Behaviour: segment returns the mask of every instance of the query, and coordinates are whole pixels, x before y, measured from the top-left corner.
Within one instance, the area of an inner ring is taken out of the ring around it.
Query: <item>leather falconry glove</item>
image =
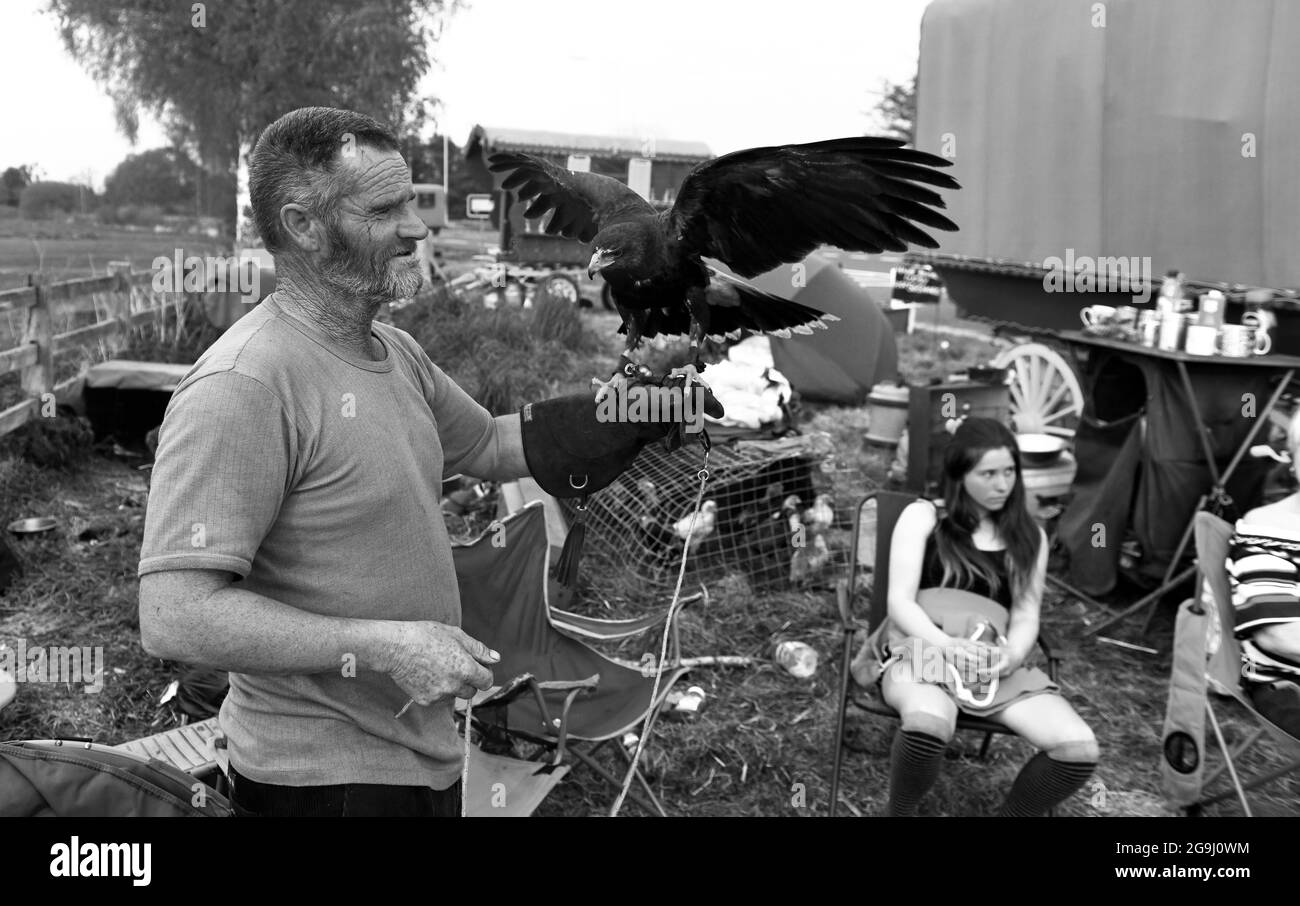
[[[557,565],[557,580],[568,587],[575,587],[585,530],[586,503],[588,496],[610,485],[633,464],[643,447],[661,439],[669,451],[676,449],[689,433],[684,416],[701,412],[718,419],[725,411],[708,388],[695,383],[691,389],[697,393],[689,408],[683,400],[671,407],[665,404],[656,408],[660,420],[618,418],[628,410],[620,406],[620,395],[651,391],[669,391],[685,383],[683,378],[658,377],[644,368],[631,368],[626,390],[616,391],[598,405],[587,392],[525,404],[521,410],[522,446],[531,475],[546,492],[557,498],[579,498],[576,520],[567,537]],[[701,428],[700,436],[707,449],[708,436]],[[680,420],[670,420],[669,414],[680,416]]]

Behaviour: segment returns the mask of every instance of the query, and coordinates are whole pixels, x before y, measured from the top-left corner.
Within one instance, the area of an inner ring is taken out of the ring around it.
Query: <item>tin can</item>
[[[818,663],[818,655],[815,649],[805,643],[796,641],[784,641],[777,646],[774,659],[792,675],[798,678],[807,678],[812,676],[816,671]]]
[[[1173,312],[1165,312],[1161,318],[1157,344],[1160,349],[1172,351],[1180,350],[1183,344],[1185,329],[1188,319],[1186,315]]]
[[[1226,301],[1224,293],[1217,290],[1211,290],[1201,296],[1197,321],[1197,325],[1213,327],[1217,329],[1223,326]]]

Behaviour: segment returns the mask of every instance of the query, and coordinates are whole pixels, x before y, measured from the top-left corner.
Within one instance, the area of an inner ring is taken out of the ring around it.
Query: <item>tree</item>
[[[913,77],[909,83],[892,83],[886,80],[882,88],[883,97],[874,110],[877,120],[888,133],[905,140],[910,144],[915,145],[917,78]]]
[[[220,216],[233,236],[236,219],[236,174],[240,152],[250,150],[262,129],[291,108],[316,105],[346,107],[367,113],[398,128],[418,128],[428,114],[430,101],[413,95],[430,62],[429,47],[459,0],[222,0],[218,3],[178,3],[174,0],[48,0],[66,46],[113,97],[119,126],[130,140],[136,139],[140,110],[152,111],[165,125],[173,142],[190,150],[200,166],[198,192],[200,212]]]
[[[126,157],[106,179],[103,200],[107,205],[151,205],[173,214],[193,211],[196,203],[196,191],[198,179],[198,167],[183,150],[175,148],[157,148]]]
[[[0,174],[0,204],[17,207],[22,190],[34,181],[33,165],[23,165],[18,167],[9,167]]]
[[[61,182],[50,181],[32,183],[21,191],[19,206],[23,219],[46,219],[58,213],[68,214],[87,211],[94,207],[97,202],[93,190],[83,185]]]
[[[491,193],[493,189],[491,176],[485,171],[477,174],[465,160],[461,148],[453,141],[448,140],[451,167],[448,180],[447,210],[450,218],[463,219],[465,215],[467,195],[474,193]],[[443,136],[436,134],[430,142],[424,144],[413,137],[402,141],[402,152],[412,171],[413,183],[429,183],[443,185]]]

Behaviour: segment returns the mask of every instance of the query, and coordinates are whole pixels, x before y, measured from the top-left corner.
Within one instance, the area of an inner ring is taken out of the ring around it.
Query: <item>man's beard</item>
[[[394,267],[393,250],[385,249],[378,257],[368,257],[360,247],[349,239],[336,224],[331,224],[325,229],[330,251],[320,266],[319,276],[342,293],[375,305],[414,296],[423,283],[422,271],[403,262]]]

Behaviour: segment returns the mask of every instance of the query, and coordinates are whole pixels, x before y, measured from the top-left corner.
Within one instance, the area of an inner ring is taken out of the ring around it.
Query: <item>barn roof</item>
[[[547,154],[586,154],[629,158],[647,156],[642,149],[648,139],[622,136],[608,136],[495,127],[475,125],[465,147],[465,156],[475,156],[486,151],[516,151]],[[665,139],[654,136],[652,156],[657,159],[696,162],[710,159],[714,156],[706,143]]]

